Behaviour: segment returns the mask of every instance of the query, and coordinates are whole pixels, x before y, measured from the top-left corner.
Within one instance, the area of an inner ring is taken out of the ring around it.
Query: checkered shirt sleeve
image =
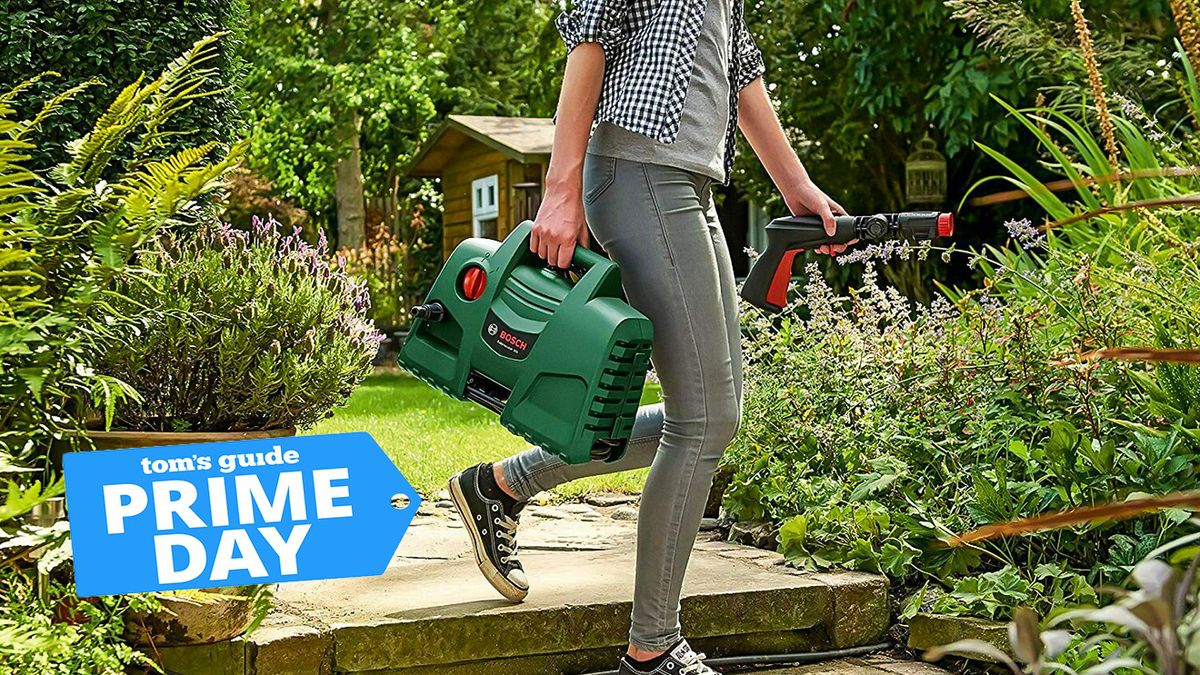
[[[733,43],[733,48],[735,55],[734,79],[732,83],[735,89],[739,91],[765,73],[765,66],[762,54],[757,45],[744,20],[744,12],[738,21]]]
[[[582,43],[589,42],[599,43],[606,53],[611,53],[622,37],[621,25],[629,7],[628,0],[579,0],[571,10],[562,12],[556,19],[556,25],[569,52]]]

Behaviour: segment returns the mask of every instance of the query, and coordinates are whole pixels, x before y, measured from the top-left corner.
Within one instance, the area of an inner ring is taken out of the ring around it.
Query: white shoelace
[[[518,521],[506,515],[504,515],[495,522],[502,528],[496,531],[496,537],[508,543],[497,543],[497,549],[505,554],[500,557],[501,562],[506,564],[517,555],[517,546],[515,542],[515,537]]]
[[[719,675],[702,662],[707,656],[703,653],[699,653],[692,651],[689,646],[688,651],[680,655],[680,660],[683,665],[679,675]]]

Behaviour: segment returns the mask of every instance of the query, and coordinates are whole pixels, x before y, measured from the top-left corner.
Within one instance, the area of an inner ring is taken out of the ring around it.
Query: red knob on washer
[[[463,274],[460,280],[460,288],[464,298],[469,301],[473,301],[482,296],[487,284],[487,278],[486,273],[481,267],[473,266],[467,269]]]
[[[938,216],[937,225],[937,235],[940,237],[949,237],[953,235],[954,231],[954,216],[950,213],[943,213]]]

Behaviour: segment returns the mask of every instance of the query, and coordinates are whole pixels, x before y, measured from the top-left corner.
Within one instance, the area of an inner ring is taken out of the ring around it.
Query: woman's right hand
[[[583,204],[583,164],[604,75],[605,54],[602,46],[593,42],[585,42],[572,49],[568,56],[559,103],[552,150],[545,181],[545,192],[535,220],[529,249],[554,267],[567,268],[571,264],[576,243],[586,245],[588,236]]]
[[[584,211],[581,185],[577,183],[553,187],[548,186],[535,219],[530,240],[530,250],[554,267],[568,268],[572,261],[576,244],[587,246],[588,231]]]

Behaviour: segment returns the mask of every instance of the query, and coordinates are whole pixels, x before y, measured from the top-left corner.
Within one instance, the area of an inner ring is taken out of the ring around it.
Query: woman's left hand
[[[789,190],[783,196],[788,207],[793,215],[816,215],[821,217],[824,223],[826,233],[832,236],[836,231],[835,217],[847,214],[846,210],[828,196],[817,186],[811,181],[804,181],[793,190]],[[818,253],[833,255],[844,252],[848,247],[854,244],[856,240],[843,244],[829,244],[820,246],[816,249]]]

